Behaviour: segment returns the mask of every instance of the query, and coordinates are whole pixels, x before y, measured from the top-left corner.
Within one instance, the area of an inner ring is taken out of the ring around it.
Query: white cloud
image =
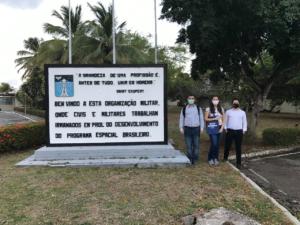
[[[44,0],[0,0],[0,3],[3,4],[10,6],[14,8],[24,8],[22,9],[29,8],[35,8],[39,6],[39,4]]]

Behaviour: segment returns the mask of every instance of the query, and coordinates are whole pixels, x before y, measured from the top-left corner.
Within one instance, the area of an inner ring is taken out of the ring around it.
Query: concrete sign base
[[[190,161],[184,154],[177,150],[176,150],[170,145],[144,145],[110,146],[78,146],[56,147],[42,147],[34,152],[35,154],[16,164],[18,166],[40,166],[63,167],[139,167],[143,168],[160,167],[182,167],[190,165]]]

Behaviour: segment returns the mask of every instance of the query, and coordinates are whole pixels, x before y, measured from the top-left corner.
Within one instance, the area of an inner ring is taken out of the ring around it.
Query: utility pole
[[[116,64],[116,44],[115,40],[116,42],[115,37],[115,7],[114,0],[112,0],[112,34],[113,50],[113,64]]]
[[[72,64],[72,31],[71,24],[72,26],[71,21],[71,0],[69,0],[69,64]]]
[[[154,34],[155,38],[155,64],[159,63],[158,62],[158,55],[157,40],[157,17],[156,10],[157,12],[156,7],[156,0],[154,0],[154,12],[155,28],[155,36]]]

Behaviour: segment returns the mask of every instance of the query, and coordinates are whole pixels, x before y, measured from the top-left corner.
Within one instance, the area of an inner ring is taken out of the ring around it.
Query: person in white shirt
[[[236,154],[236,164],[237,168],[241,169],[241,160],[242,148],[241,148],[243,136],[247,130],[247,122],[246,113],[242,110],[240,109],[239,104],[239,100],[235,98],[234,98],[232,102],[232,108],[226,111],[225,116],[225,122],[224,127],[226,134],[225,143],[224,156],[224,160],[227,161],[228,159],[230,149],[233,141],[235,142]]]
[[[219,146],[220,136],[223,131],[224,120],[225,115],[224,110],[220,103],[219,98],[218,96],[213,96],[209,103],[210,107],[206,108],[205,112],[206,130],[209,136],[211,142],[209,151],[208,156],[208,162],[211,166],[215,165],[215,166],[219,165]]]

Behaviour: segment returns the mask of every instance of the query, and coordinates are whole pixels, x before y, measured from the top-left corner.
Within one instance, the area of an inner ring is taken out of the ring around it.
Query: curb
[[[300,150],[300,146],[292,146],[294,147],[283,148],[275,150],[269,150],[261,151],[257,152],[247,153],[242,154],[242,158],[249,158],[249,159],[262,156],[275,155],[284,153],[288,153],[293,151]],[[236,156],[234,155],[228,157],[229,160],[233,160],[236,159]]]
[[[239,173],[249,184],[261,194],[269,199],[275,206],[279,208],[290,221],[295,225],[300,225],[300,221],[294,216],[283,206],[279,203],[272,197],[268,194],[253,181],[243,173],[231,164],[232,163],[227,162],[228,165],[233,169]]]
[[[16,112],[13,113],[19,116],[24,118],[33,122],[35,122],[37,121],[29,117]]]

